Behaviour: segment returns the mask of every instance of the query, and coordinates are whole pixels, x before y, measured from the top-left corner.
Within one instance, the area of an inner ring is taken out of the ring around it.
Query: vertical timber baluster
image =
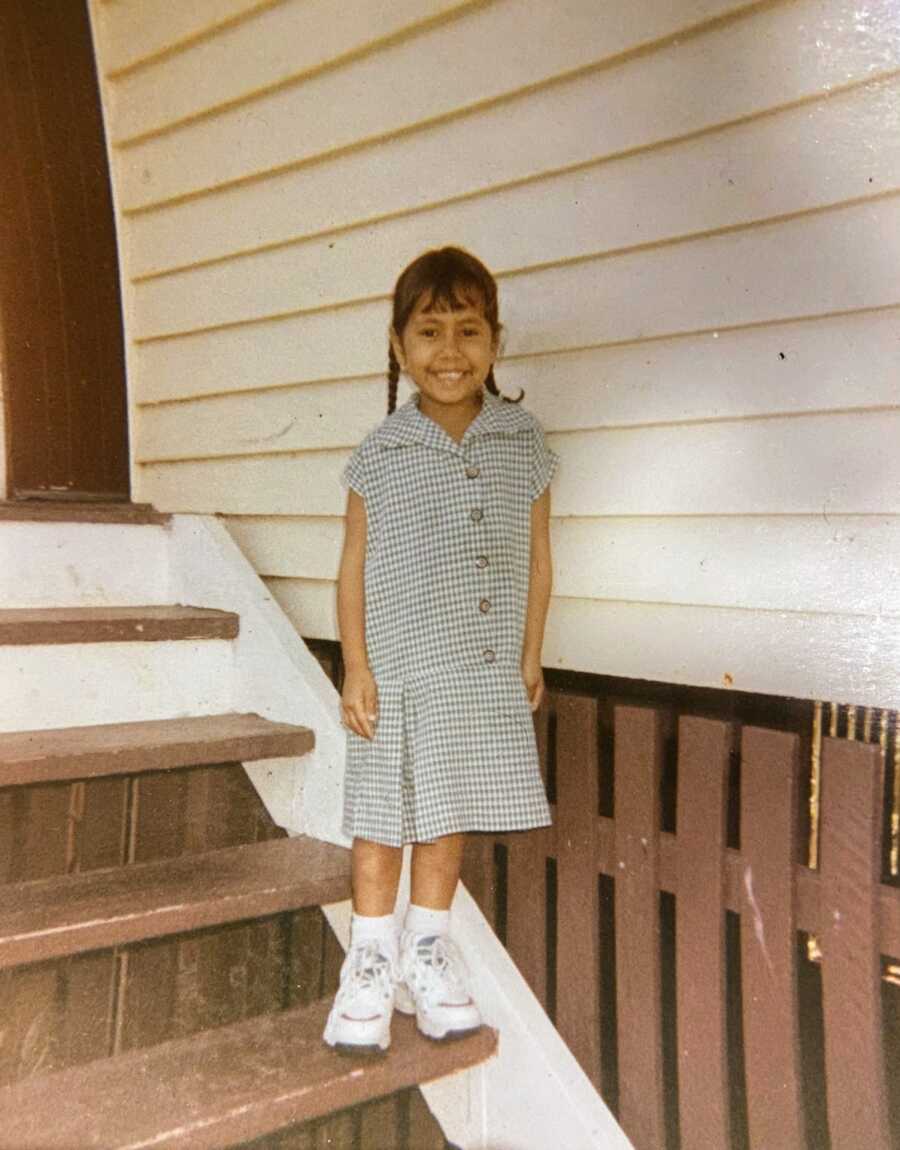
[[[546,861],[548,854],[552,853],[553,827],[547,827],[508,835],[507,914],[507,949],[534,993],[545,1007],[547,1003]],[[535,716],[536,734],[543,775],[546,781],[547,730],[550,719],[546,702]]]
[[[597,849],[598,797],[598,704],[596,699],[564,694],[557,701],[557,1005],[556,1021],[559,1031],[588,1076],[599,1089],[601,1065],[599,1022],[599,887]]]
[[[880,747],[828,738],[823,749],[822,840],[821,852],[822,914],[821,944],[828,1118],[832,1150],[888,1150],[889,1140],[882,1037],[879,935],[879,909],[881,814],[883,763]]]
[[[615,921],[620,1101],[619,1116],[623,1128],[638,1150],[658,1150],[665,1145],[663,1089],[659,897],[660,786],[663,752],[662,715],[657,711],[636,707],[615,708]]]
[[[797,856],[796,837],[799,784],[799,739],[795,734],[750,728],[743,731],[741,774],[741,855],[742,861],[741,922],[742,1013],[745,1051],[748,1117],[751,1146],[780,1146],[787,1150],[806,1150],[801,1082],[797,977],[797,946],[794,877]]]
[[[726,1019],[725,897],[725,861],[729,758],[734,730],[724,722],[687,717],[680,719],[677,816],[676,979],[679,1107],[682,1150],[731,1150]]]

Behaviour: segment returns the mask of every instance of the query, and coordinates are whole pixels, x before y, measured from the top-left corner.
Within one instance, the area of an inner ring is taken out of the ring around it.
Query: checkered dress
[[[367,655],[379,691],[376,736],[371,742],[349,731],[343,827],[346,834],[395,846],[471,830],[505,831],[547,825],[551,820],[539,770],[532,717],[520,669],[529,577],[531,504],[550,482],[558,461],[534,416],[485,392],[482,408],[458,444],[419,409],[417,394],[368,435],[349,460],[342,481],[365,498],[368,522],[365,577]]]

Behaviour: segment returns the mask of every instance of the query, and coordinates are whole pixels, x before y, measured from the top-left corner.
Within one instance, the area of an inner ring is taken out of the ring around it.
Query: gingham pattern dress
[[[349,731],[343,826],[345,834],[395,846],[471,830],[506,831],[548,825],[551,819],[539,769],[532,717],[520,669],[529,577],[531,504],[549,483],[558,463],[533,415],[485,392],[482,408],[458,444],[418,408],[418,393],[368,435],[349,460],[342,481],[365,498],[367,517],[365,583],[367,655],[378,688],[378,717],[372,742]]]

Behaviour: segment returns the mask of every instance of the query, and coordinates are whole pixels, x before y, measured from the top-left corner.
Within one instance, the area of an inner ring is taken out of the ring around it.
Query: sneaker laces
[[[466,971],[465,963],[455,943],[445,935],[417,937],[414,948],[413,962],[416,979],[423,993],[430,996],[436,992],[451,998],[461,997],[464,1002],[471,998],[465,979]]]
[[[373,993],[381,1000],[388,1000],[393,995],[394,975],[393,962],[384,954],[377,940],[367,940],[351,947],[347,954],[342,968],[337,1000],[342,1006],[360,997]]]

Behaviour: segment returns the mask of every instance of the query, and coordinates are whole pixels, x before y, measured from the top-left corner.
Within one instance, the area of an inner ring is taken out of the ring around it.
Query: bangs
[[[485,315],[485,301],[483,291],[478,283],[457,280],[447,283],[437,283],[423,291],[416,303],[421,302],[423,311],[462,311],[471,308]]]
[[[393,329],[401,334],[415,308],[422,300],[422,306],[429,310],[445,309],[459,311],[471,307],[477,309],[488,323],[495,336],[499,333],[497,285],[487,268],[476,258],[461,249],[450,247],[427,252],[407,267],[398,279],[393,300]]]

